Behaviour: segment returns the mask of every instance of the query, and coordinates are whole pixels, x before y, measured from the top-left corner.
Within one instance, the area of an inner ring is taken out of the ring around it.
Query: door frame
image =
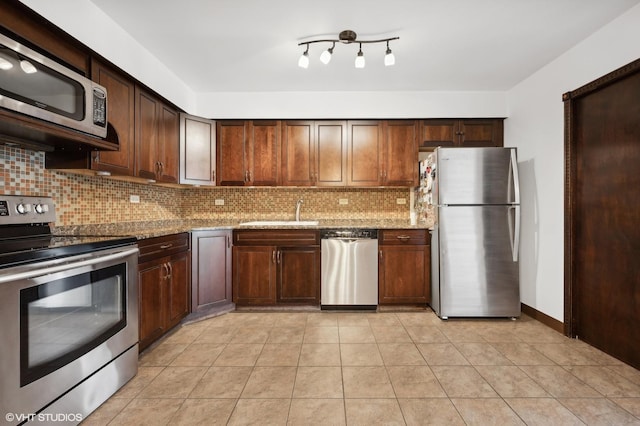
[[[575,115],[575,101],[619,80],[636,73],[640,72],[640,58],[574,90],[565,93],[561,96],[564,103],[564,138],[565,158],[564,235],[564,334],[570,337],[576,337],[577,327],[576,297],[577,285],[575,281],[575,224],[579,218],[575,203],[577,183],[577,143],[575,131],[573,127]]]

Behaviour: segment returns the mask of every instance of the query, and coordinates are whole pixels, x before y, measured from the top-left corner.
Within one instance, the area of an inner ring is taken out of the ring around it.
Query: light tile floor
[[[431,311],[370,313],[308,312],[245,312],[232,313],[182,326],[140,357],[138,375],[84,421],[85,425],[198,425],[228,424],[233,425],[372,425],[376,424],[509,425],[640,424],[640,372],[582,342],[569,339],[527,316],[515,320],[440,320]]]

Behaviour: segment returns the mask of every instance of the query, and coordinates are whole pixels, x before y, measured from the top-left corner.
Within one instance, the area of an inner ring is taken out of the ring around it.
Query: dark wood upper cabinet
[[[377,186],[381,185],[383,175],[382,168],[384,164],[383,159],[384,150],[383,145],[383,127],[381,122],[374,120],[363,120],[359,121],[349,121],[347,126],[348,136],[347,171],[347,186]]]
[[[286,186],[309,186],[314,185],[315,179],[315,125],[314,121],[283,121],[282,138],[282,184]]]
[[[239,120],[232,120],[228,121],[218,121],[216,125],[217,130],[216,134],[217,164],[217,185],[236,186],[244,186],[248,176],[248,160],[245,155],[247,140],[247,127],[245,121]]]
[[[212,186],[216,183],[215,175],[216,165],[216,122],[182,113],[180,115],[180,184],[186,184]]]
[[[346,121],[317,121],[314,126],[316,135],[315,140],[315,165],[314,177],[315,185],[320,186],[345,186],[347,182],[347,142]]]
[[[416,186],[418,183],[418,153],[417,140],[419,125],[418,121],[412,120],[387,120],[383,122],[384,142],[384,157],[383,184],[387,186]]]
[[[491,119],[431,119],[423,120],[422,125],[422,135],[419,146],[422,149],[430,150],[439,146],[448,147],[496,147],[503,146],[503,118],[493,118]]]

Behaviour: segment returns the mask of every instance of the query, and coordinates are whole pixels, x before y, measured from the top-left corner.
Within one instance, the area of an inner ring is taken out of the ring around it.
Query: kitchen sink
[[[300,226],[314,226],[319,224],[319,221],[252,221],[250,222],[246,222],[240,223],[240,225],[253,226],[293,226],[291,227]]]

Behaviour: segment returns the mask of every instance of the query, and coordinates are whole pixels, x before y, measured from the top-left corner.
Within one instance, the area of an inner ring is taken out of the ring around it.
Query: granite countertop
[[[411,225],[409,220],[397,219],[333,219],[319,220],[317,225],[280,225],[262,224],[242,225],[254,220],[235,220],[223,219],[221,220],[173,220],[146,222],[133,222],[87,225],[69,226],[56,227],[53,232],[56,235],[89,236],[112,236],[117,237],[134,236],[138,239],[143,239],[174,234],[183,232],[215,230],[252,229],[315,229],[348,228],[399,229],[432,229],[428,223],[419,223],[415,225]]]

